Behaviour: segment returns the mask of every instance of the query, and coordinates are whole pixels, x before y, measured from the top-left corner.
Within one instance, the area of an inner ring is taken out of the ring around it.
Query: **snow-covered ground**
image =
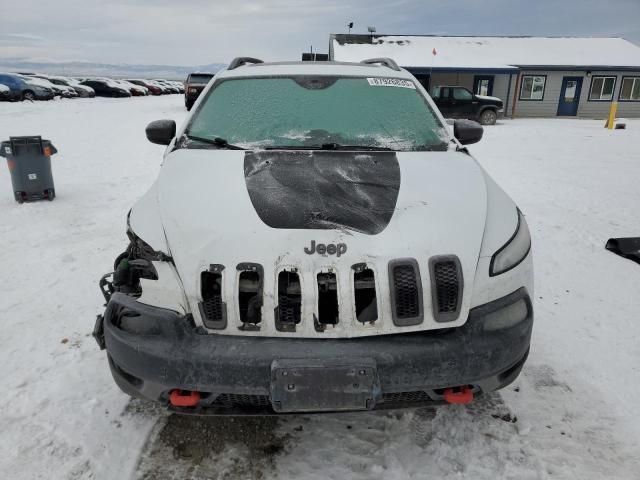
[[[511,387],[471,408],[442,408],[431,423],[423,411],[267,418],[191,418],[170,416],[141,402],[130,401],[112,382],[104,355],[89,334],[103,301],[96,283],[125,245],[125,217],[129,208],[157,176],[163,148],[146,142],[143,129],[149,121],[162,118],[184,119],[185,113],[180,96],[0,104],[0,141],[12,135],[40,134],[51,139],[60,152],[53,160],[57,200],[20,205],[13,202],[8,169],[0,164],[0,375],[5,389],[0,402],[0,478],[25,479],[221,478],[386,479],[420,478],[527,479],[637,479],[640,471],[640,421],[637,404],[640,393],[640,266],[604,250],[608,237],[640,236],[640,120],[627,121],[627,130],[607,131],[601,121],[544,119],[506,121],[486,129],[484,141],[470,148],[489,172],[512,195],[527,216],[534,243],[536,278],[536,321],[531,354],[521,377]]]

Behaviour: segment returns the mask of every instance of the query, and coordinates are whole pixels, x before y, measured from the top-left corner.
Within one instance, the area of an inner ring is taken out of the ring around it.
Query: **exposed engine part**
[[[242,270],[239,275],[239,282],[238,290],[240,318],[242,322],[241,330],[258,330],[261,319],[261,311],[263,303],[263,270],[260,265],[252,264],[242,264],[237,267]]]
[[[278,331],[289,332],[295,332],[297,323],[299,325],[301,318],[301,287],[299,275],[296,271],[281,271],[278,276],[278,305],[275,310],[276,328]]]
[[[372,269],[366,268],[366,265],[356,265],[354,268],[354,289],[356,316],[358,321],[364,323],[372,323],[376,321],[378,317],[376,292],[375,283],[375,275]]]
[[[337,281],[335,273],[320,273],[317,275],[318,295],[318,315],[314,322],[316,331],[324,331],[327,325],[334,325],[338,323],[339,319],[339,310],[337,288]]]
[[[156,252],[147,244],[136,236],[129,230],[127,233],[130,239],[130,243],[126,250],[118,256],[114,262],[114,271],[103,276],[99,282],[100,288],[107,303],[114,292],[120,292],[137,297],[141,296],[141,291],[140,279],[158,280],[158,275],[152,261],[171,261],[173,260],[162,252]]]

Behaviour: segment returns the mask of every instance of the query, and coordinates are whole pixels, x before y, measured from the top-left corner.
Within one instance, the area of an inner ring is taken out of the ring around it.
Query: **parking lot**
[[[536,320],[531,354],[520,378],[512,386],[472,407],[445,407],[432,422],[420,411],[311,416],[220,418],[176,417],[125,396],[112,381],[104,354],[89,334],[104,301],[96,285],[100,276],[111,269],[113,259],[126,245],[126,215],[130,207],[152,184],[161,166],[163,147],[147,142],[143,131],[149,121],[165,118],[181,121],[186,115],[181,95],[120,99],[57,100],[49,102],[0,103],[0,141],[16,135],[40,135],[51,140],[60,152],[52,158],[57,200],[20,205],[14,202],[7,167],[0,166],[0,252],[5,282],[0,290],[0,375],[5,385],[0,428],[0,477],[17,479],[48,478],[287,478],[390,478],[635,479],[640,465],[640,423],[636,406],[640,385],[631,381],[640,375],[640,266],[604,250],[608,237],[640,236],[640,159],[640,120],[626,120],[627,130],[605,130],[601,120],[520,119],[499,121],[496,126],[486,127],[483,141],[469,148],[481,164],[513,198],[526,216],[533,237]]]

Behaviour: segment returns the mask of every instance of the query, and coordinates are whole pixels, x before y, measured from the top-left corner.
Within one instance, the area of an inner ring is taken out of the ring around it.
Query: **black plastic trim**
[[[454,321],[458,319],[461,311],[462,302],[464,291],[464,282],[463,273],[460,261],[458,257],[454,255],[440,255],[429,258],[429,270],[431,281],[431,286],[432,308],[434,320],[439,323],[450,322]],[[445,313],[439,312],[439,307],[435,269],[435,265],[442,262],[453,262],[456,267],[456,272],[458,287],[457,303],[455,312]]]
[[[430,394],[440,389],[462,385],[476,385],[482,393],[504,388],[516,378],[529,349],[533,320],[531,302],[524,287],[509,295],[472,309],[466,324],[446,331],[430,331],[368,337],[329,339],[287,338],[208,334],[200,327],[195,326],[190,315],[180,315],[169,310],[138,303],[135,298],[116,292],[104,313],[104,336],[114,379],[120,388],[130,395],[167,404],[169,391],[173,389],[198,390],[203,394],[202,405],[191,409],[173,409],[182,413],[221,414],[273,414],[273,409],[217,408],[212,403],[220,393],[244,395],[270,395],[270,368],[274,360],[288,359],[305,362],[314,358],[323,364],[339,358],[347,364],[357,364],[357,359],[367,357],[375,359],[382,393],[424,391]],[[513,325],[494,331],[484,331],[484,320],[486,315],[523,298],[529,309],[527,318]],[[141,321],[154,323],[161,330],[161,335],[147,336],[128,332],[116,327],[117,312],[124,307],[136,311]],[[398,407],[391,402],[380,408]],[[430,396],[437,403],[442,403],[436,396]],[[120,373],[126,372],[128,379]]]
[[[203,303],[204,303],[204,299],[198,303],[199,312],[203,323],[208,329],[225,329],[227,326],[227,304],[223,300],[222,291],[221,293],[221,312],[222,318],[218,320],[210,320],[205,313]],[[221,287],[222,288],[224,284],[224,276],[222,272],[225,268],[224,265],[216,264],[211,264],[208,272],[215,273],[220,275]],[[202,284],[200,287],[200,293],[202,296]]]
[[[388,264],[388,272],[391,308],[393,321],[396,326],[409,326],[421,324],[424,319],[423,289],[421,280],[419,264],[415,259],[411,258],[393,259]],[[416,282],[416,286],[418,294],[418,301],[419,315],[408,318],[397,318],[397,304],[395,284],[394,269],[399,266],[411,266],[414,271]]]

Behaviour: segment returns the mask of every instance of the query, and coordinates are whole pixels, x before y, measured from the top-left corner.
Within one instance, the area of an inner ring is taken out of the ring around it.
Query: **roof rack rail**
[[[250,57],[235,57],[231,62],[227,68],[228,70],[232,70],[241,66],[248,64],[255,64],[264,63],[262,60]]]
[[[382,57],[380,58],[374,58],[362,60],[360,63],[365,64],[381,64],[396,71],[400,71],[401,70],[395,61],[390,58]]]

